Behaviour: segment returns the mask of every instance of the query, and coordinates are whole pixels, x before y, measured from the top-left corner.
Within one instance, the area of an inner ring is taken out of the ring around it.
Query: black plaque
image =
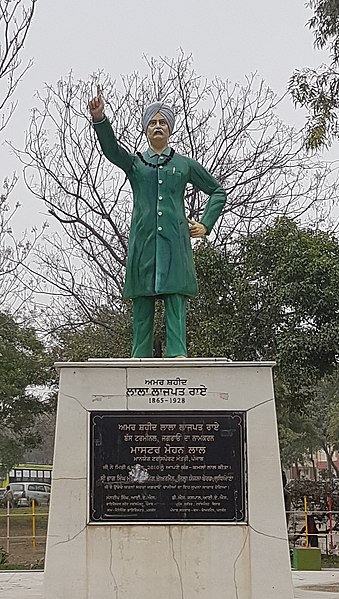
[[[174,522],[189,523],[209,522],[213,523],[244,522],[246,517],[245,452],[245,413],[240,411],[166,412],[147,412],[142,413],[90,412],[90,521],[98,523],[146,523]]]

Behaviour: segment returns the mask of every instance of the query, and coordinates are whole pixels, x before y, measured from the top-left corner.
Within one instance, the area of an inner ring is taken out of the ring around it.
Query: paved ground
[[[293,572],[294,593],[295,599],[339,599],[339,569],[335,570],[326,570],[319,572]],[[38,571],[22,572],[19,571],[13,572],[0,571],[0,599],[43,599],[43,572]]]
[[[339,599],[339,569],[334,570],[324,570],[320,572],[293,572],[294,593],[295,599]]]
[[[3,599],[43,599],[43,572],[38,571],[0,571],[0,597]]]

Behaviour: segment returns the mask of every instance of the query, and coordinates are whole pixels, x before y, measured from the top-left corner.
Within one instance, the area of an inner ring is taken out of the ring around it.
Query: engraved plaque
[[[240,411],[166,412],[114,412],[90,412],[90,501],[89,520],[93,523],[169,523],[173,522],[188,523],[227,523],[246,522],[245,413]]]

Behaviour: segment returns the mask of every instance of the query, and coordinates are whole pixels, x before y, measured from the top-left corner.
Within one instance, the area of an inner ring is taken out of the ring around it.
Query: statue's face
[[[167,145],[169,137],[169,128],[167,122],[161,114],[157,113],[150,121],[147,128],[147,137],[150,145],[159,144]]]

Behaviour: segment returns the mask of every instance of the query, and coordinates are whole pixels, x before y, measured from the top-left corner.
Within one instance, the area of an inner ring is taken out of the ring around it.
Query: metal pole
[[[35,505],[35,501],[33,498],[32,503],[32,546],[33,552],[35,552],[36,544],[36,524]]]
[[[307,512],[307,499],[308,498],[304,497],[304,504],[305,522],[305,546],[308,547],[308,529]]]
[[[332,498],[330,495],[328,498],[329,519],[329,523],[330,543],[330,551],[332,551],[334,547],[333,542],[333,523],[332,504]]]
[[[6,517],[7,521],[7,537],[6,550],[9,555],[10,551],[10,503],[11,502],[7,501],[7,513]]]

